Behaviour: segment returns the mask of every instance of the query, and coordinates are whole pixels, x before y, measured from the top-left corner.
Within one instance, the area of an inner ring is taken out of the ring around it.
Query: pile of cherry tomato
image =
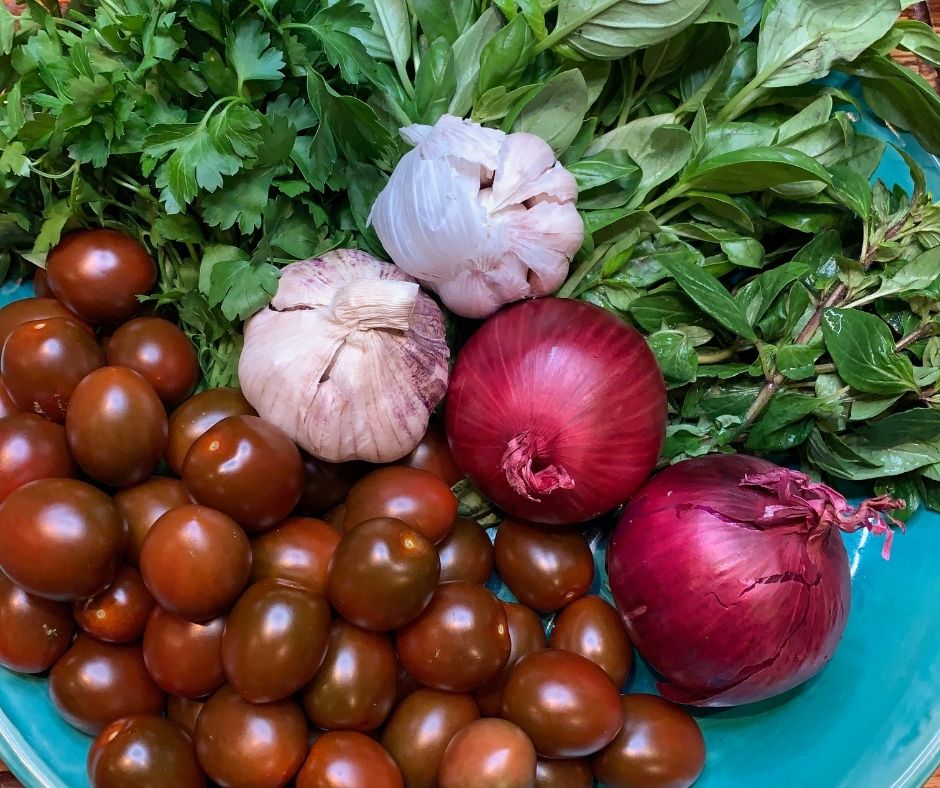
[[[304,455],[282,431],[260,419],[236,389],[212,389],[191,396],[200,376],[195,351],[179,327],[155,315],[140,315],[140,300],[154,286],[155,265],[136,241],[108,230],[73,234],[51,253],[37,296],[0,310],[0,666],[47,677],[50,696],[65,721],[95,737],[87,765],[94,788],[218,786],[326,788],[591,786],[689,786],[705,764],[704,742],[694,718],[657,696],[619,693],[632,668],[632,649],[617,611],[590,590],[594,581],[594,556],[583,534],[505,519],[492,540],[475,521],[461,517],[451,487],[461,478],[440,428],[433,424],[419,447],[397,466],[331,465]],[[486,586],[495,569],[519,603],[502,602]],[[543,614],[554,614],[550,637],[546,637]]]

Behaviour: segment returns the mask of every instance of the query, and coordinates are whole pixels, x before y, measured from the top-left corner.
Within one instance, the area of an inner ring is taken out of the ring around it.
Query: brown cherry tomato
[[[559,760],[552,760],[539,758],[537,763],[535,784],[536,788],[592,788],[593,782],[593,774],[589,762],[581,759]]]
[[[621,687],[625,682],[633,663],[632,648],[620,615],[613,606],[597,596],[586,596],[572,603],[559,613],[555,620],[550,640],[550,647],[581,654],[602,667],[617,687]]]
[[[406,698],[421,688],[421,686],[399,663],[397,671],[397,679],[395,701],[392,708],[394,708]]]
[[[636,786],[647,786],[659,788],[687,788],[695,782],[703,771],[706,755],[704,738],[695,719],[678,706],[658,696],[643,694],[627,694],[621,700],[624,722],[621,732],[610,744],[592,759],[592,766],[595,776],[609,788],[632,788]]]
[[[129,788],[133,786],[146,786],[150,788],[200,788],[206,784],[205,776],[197,760],[192,739],[185,729],[173,721],[156,716],[135,715],[118,720],[104,728],[91,745],[88,757],[88,774],[94,788]]]
[[[544,649],[527,654],[516,664],[506,684],[503,700],[503,716],[521,727],[532,740],[539,755],[548,758],[578,758],[593,754],[611,742],[620,730],[624,720],[618,690],[602,668],[579,654],[551,649]]]
[[[78,322],[78,318],[57,300],[49,297],[38,297],[18,300],[10,303],[0,309],[0,352],[7,339],[15,328],[25,323],[54,318],[67,318]],[[90,335],[90,330],[86,325],[82,324]]]
[[[146,669],[139,645],[103,643],[81,633],[71,647],[52,669],[49,678],[49,690],[51,698],[59,713],[68,723],[86,733],[95,735],[110,723],[123,717],[138,714],[160,715],[164,708],[165,694],[153,681]]]
[[[141,306],[137,296],[149,293],[156,281],[157,271],[153,259],[140,243],[128,235],[109,229],[100,228],[69,233],[49,254],[45,265],[50,289],[61,302],[81,318],[95,324],[115,324],[126,320],[138,312]]]
[[[191,738],[195,739],[195,732],[199,716],[205,705],[206,701],[175,696],[170,696],[167,701],[166,716],[183,727],[189,734]]]
[[[426,433],[417,447],[399,463],[403,465],[428,471],[443,481],[448,487],[452,487],[465,477],[460,470],[452,454],[442,425],[436,421],[432,421],[429,425]]]
[[[222,643],[222,662],[228,682],[243,698],[255,704],[280,700],[291,695],[312,679],[323,660],[329,639],[330,610],[324,596],[271,578],[260,581],[249,587],[234,606],[227,621]]]
[[[480,585],[454,581],[439,585],[430,602],[420,616],[397,633],[396,646],[402,666],[423,685],[452,692],[468,692],[478,688],[498,675],[509,659],[511,647],[506,613],[499,600],[487,589]]]
[[[237,388],[215,388],[198,393],[185,401],[174,410],[169,419],[169,436],[166,451],[166,460],[172,471],[178,476],[182,475],[184,460],[193,443],[209,429],[223,419],[235,415],[257,415],[255,411]]]
[[[283,431],[255,416],[231,416],[217,423],[195,441],[187,454],[183,468],[183,479],[197,501],[227,514],[238,522],[249,532],[258,532],[274,526],[290,514],[299,500],[303,485],[303,468],[299,450]]]
[[[556,611],[588,592],[593,581],[595,568],[592,551],[583,535],[575,530],[552,529],[546,526],[537,526],[507,517],[497,529],[494,547],[497,572],[520,602],[540,612]]]
[[[32,413],[15,413],[0,421],[0,503],[16,489],[32,481],[45,478],[63,478],[75,476],[77,468],[69,450],[64,428]]]
[[[506,614],[511,646],[510,656],[503,670],[493,679],[475,691],[474,696],[483,714],[487,716],[501,716],[502,701],[505,684],[512,669],[521,658],[532,651],[546,648],[546,637],[542,621],[534,611],[524,605],[504,602],[500,600]]]
[[[40,673],[49,669],[70,646],[74,627],[68,606],[62,603],[31,596],[0,572],[0,665],[19,673]]]
[[[95,596],[75,603],[74,612],[76,623],[86,632],[99,640],[119,643],[130,642],[141,638],[155,603],[136,568],[126,566],[120,568],[114,581],[106,590]]]
[[[235,521],[220,512],[199,505],[185,505],[170,510],[158,519],[144,541],[140,556],[140,569],[148,588],[160,606],[189,620],[197,622],[207,621],[226,612],[236,600],[246,584],[250,574],[251,560],[250,544],[244,532]]]
[[[20,412],[1,377],[0,378],[0,420],[4,419],[16,413]]]
[[[329,523],[341,533],[345,532],[344,525],[346,509],[346,505],[345,502],[332,509],[324,515],[325,521]]]
[[[44,298],[53,297],[52,292],[48,284],[48,278],[45,269],[37,267],[33,274],[33,290],[36,296]]]
[[[179,327],[170,321],[156,317],[139,317],[125,323],[116,330],[108,342],[106,352],[108,364],[127,367],[137,372],[151,384],[164,404],[168,406],[175,405],[190,395],[198,382],[200,371],[195,349],[191,341]]]
[[[493,718],[484,718],[471,723],[456,734],[446,748],[441,765],[439,779],[440,788],[490,788],[494,786],[504,786],[514,788],[534,788],[536,772],[536,753],[532,742],[519,727],[505,720]]]
[[[11,493],[0,505],[0,569],[30,593],[60,601],[71,601],[95,595],[105,589],[114,580],[124,539],[124,525],[117,508],[106,494],[88,484],[72,479],[41,479],[23,486]]]
[[[14,402],[20,410],[33,412],[59,424],[65,421],[68,403],[75,389],[85,376],[105,363],[105,355],[95,340],[76,320],[69,318],[52,318],[23,324],[13,330],[5,344],[0,362],[0,373]]]
[[[304,517],[295,517],[287,520],[277,527],[258,536],[252,542],[252,581],[271,578],[287,581],[318,594],[326,594],[330,560],[342,536],[333,526],[321,520]]]
[[[303,764],[308,748],[308,732],[303,712],[297,702],[291,699],[265,704],[250,704],[227,685],[219,689],[206,704],[198,718],[195,741],[199,762],[211,780],[223,788],[280,788],[291,780]]]
[[[143,638],[143,657],[148,670],[156,683],[169,694],[186,698],[201,698],[217,690],[225,681],[221,651],[223,634],[225,627],[225,618],[217,618],[202,624],[191,622],[159,607],[155,607],[148,620]]]
[[[380,631],[396,629],[415,619],[430,601],[439,578],[440,562],[433,544],[421,534],[401,521],[391,518],[378,518],[364,522],[345,534],[336,548],[331,565],[327,590],[330,603],[343,618],[363,628]]]
[[[435,788],[438,784],[438,774],[445,750],[452,739],[459,731],[479,718],[479,711],[471,696],[420,688],[401,702],[392,713],[382,733],[381,742],[394,759],[401,770],[408,788]]]
[[[297,788],[403,788],[404,784],[401,772],[389,754],[371,738],[355,731],[336,731],[323,734],[316,740],[297,778]]]
[[[126,559],[134,565],[138,564],[141,547],[145,538],[156,521],[171,508],[193,503],[192,499],[185,485],[180,480],[163,477],[153,477],[138,485],[116,492],[114,499],[125,520],[127,528]]]
[[[441,563],[441,582],[460,580],[472,583],[485,584],[492,574],[494,563],[494,552],[492,543],[483,528],[475,521],[469,518],[457,517],[451,532],[437,545]]]
[[[356,483],[350,491],[346,501],[347,507],[343,526],[347,531],[372,518],[387,517],[399,519],[424,535],[434,543],[440,542],[450,531],[453,526],[457,511],[457,500],[449,486],[427,471],[412,468],[389,466],[374,471]]]
[[[303,691],[302,700],[307,716],[315,726],[328,730],[346,730],[369,731],[377,729],[386,719],[396,698],[398,669],[395,651],[387,635],[362,629],[338,618],[331,623],[327,652],[323,663],[312,680]]]
[[[303,461],[305,481],[298,509],[302,513],[310,515],[320,515],[343,502],[352,486],[374,466],[364,462],[330,463],[313,457],[305,452],[301,452]]]

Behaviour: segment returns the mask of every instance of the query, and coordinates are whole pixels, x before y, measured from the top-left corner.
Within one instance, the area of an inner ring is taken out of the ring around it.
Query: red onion
[[[850,575],[847,553],[839,534],[865,528],[885,538],[883,556],[888,557],[893,533],[879,514],[903,506],[903,502],[880,496],[853,509],[837,491],[809,479],[805,474],[742,455],[715,455],[683,461],[659,473],[636,495],[624,511],[608,547],[607,562],[611,589],[637,650],[664,679],[658,688],[667,699],[697,706],[731,706],[765,699],[790,689],[809,679],[829,661],[843,634],[850,606]],[[888,514],[889,523],[901,525]]]
[[[454,458],[473,483],[496,504],[517,517],[541,523],[562,524],[581,522],[610,510],[627,499],[640,486],[653,469],[663,442],[667,408],[664,382],[654,356],[640,334],[611,313],[585,302],[547,297],[514,305],[489,319],[464,346],[453,370],[446,408],[446,427]]]

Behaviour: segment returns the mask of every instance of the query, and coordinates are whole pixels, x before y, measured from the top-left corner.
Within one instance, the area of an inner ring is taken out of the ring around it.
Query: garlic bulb
[[[487,317],[504,304],[527,297],[551,294],[566,278],[571,259],[581,245],[585,229],[575,206],[577,187],[574,177],[558,162],[547,142],[529,133],[508,134],[445,114],[434,126],[414,125],[401,130],[403,138],[416,147],[402,158],[371,210],[370,221],[388,253],[398,266],[435,291],[452,311],[465,317]]]
[[[388,463],[406,455],[417,446],[425,432],[431,413],[446,393],[449,355],[442,312],[435,302],[419,288],[418,284],[396,267],[356,250],[340,250],[284,267],[272,304],[248,320],[244,332],[244,346],[239,365],[239,379],[244,395],[263,418],[285,430],[300,446],[316,457],[336,463],[356,459]]]

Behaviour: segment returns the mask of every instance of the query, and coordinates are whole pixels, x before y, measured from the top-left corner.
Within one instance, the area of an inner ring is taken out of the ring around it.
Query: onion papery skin
[[[796,473],[745,455],[713,455],[680,462],[658,473],[625,507],[608,547],[607,560],[610,586],[633,643],[652,668],[663,677],[659,690],[669,700],[697,706],[719,707],[753,703],[782,693],[812,678],[830,660],[845,630],[851,599],[849,562],[840,531],[869,527],[875,534],[889,531],[876,517],[878,510],[896,508],[900,502],[880,499],[854,511],[839,494]],[[794,495],[785,499],[770,487],[753,486],[744,481],[770,473],[792,485]],[[798,513],[806,497],[818,510]]]
[[[582,522],[616,508],[641,486],[656,464],[664,436],[667,414],[666,388],[657,361],[642,336],[619,318],[594,305],[568,299],[546,298],[523,302],[501,311],[481,326],[460,352],[453,371],[446,404],[446,428],[454,458],[473,484],[494,503],[516,517],[544,524],[569,524]]]

